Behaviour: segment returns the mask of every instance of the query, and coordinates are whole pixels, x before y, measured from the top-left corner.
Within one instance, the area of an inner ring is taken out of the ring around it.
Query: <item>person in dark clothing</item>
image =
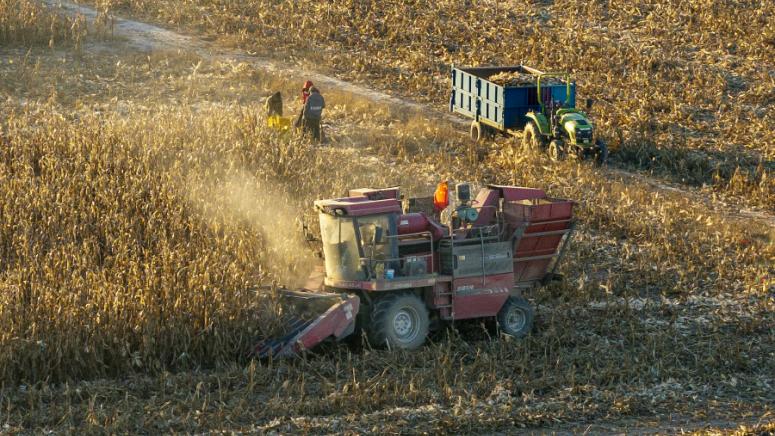
[[[321,137],[320,124],[325,103],[324,99],[316,87],[312,86],[310,89],[310,94],[307,98],[304,106],[303,113],[302,126],[305,133],[310,133],[315,141],[320,141]]]
[[[281,92],[277,91],[265,101],[265,106],[267,117],[278,116],[282,117],[283,113],[283,104]]]

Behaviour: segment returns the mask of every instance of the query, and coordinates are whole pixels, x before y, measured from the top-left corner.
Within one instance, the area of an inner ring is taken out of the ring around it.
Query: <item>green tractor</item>
[[[594,158],[596,163],[601,164],[605,163],[608,157],[608,150],[606,144],[595,135],[594,127],[585,113],[569,104],[571,93],[571,79],[568,73],[541,73],[536,80],[536,96],[543,96],[541,89],[542,81],[549,78],[561,78],[567,87],[565,102],[558,102],[551,100],[547,102],[539,97],[540,111],[528,111],[525,115],[528,120],[523,130],[522,145],[525,150],[546,151],[552,160],[559,161],[569,157],[584,159]],[[592,107],[593,99],[586,99],[586,110]]]

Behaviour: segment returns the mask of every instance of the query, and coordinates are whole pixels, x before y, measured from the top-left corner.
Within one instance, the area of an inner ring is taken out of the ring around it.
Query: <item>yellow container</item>
[[[288,117],[283,117],[275,115],[267,118],[267,123],[268,127],[280,130],[289,130],[291,126],[291,119]]]

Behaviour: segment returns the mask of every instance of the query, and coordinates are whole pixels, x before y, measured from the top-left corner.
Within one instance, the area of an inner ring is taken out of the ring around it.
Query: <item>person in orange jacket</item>
[[[434,208],[436,213],[438,214],[449,206],[449,197],[448,180],[443,180],[438,184],[435,192],[434,193]]]
[[[298,128],[302,127],[302,123],[304,108],[308,99],[310,95],[310,89],[315,85],[308,79],[304,84],[304,85],[301,91],[302,108],[297,118],[294,123],[294,127]]]
[[[304,85],[301,91],[302,104],[305,104],[310,94],[310,89],[314,86],[312,82],[308,79],[304,84]]]

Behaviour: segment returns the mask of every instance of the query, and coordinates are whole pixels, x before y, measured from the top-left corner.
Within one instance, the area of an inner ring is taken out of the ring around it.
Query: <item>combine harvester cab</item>
[[[285,336],[260,342],[255,351],[258,356],[286,356],[308,349],[329,338],[341,339],[356,331],[363,331],[372,346],[415,350],[424,343],[432,320],[447,322],[470,319],[495,317],[503,333],[518,337],[526,335],[532,327],[533,310],[521,292],[557,278],[556,271],[574,228],[573,201],[547,197],[544,191],[537,189],[491,185],[480,190],[475,200],[471,198],[469,184],[457,184],[455,205],[448,208],[449,218],[443,225],[433,205],[433,197],[402,200],[398,188],[351,190],[348,197],[314,202],[319,215],[325,269],[320,291],[282,292],[283,298],[300,313],[312,314],[292,317]],[[308,289],[320,288],[313,283]]]

